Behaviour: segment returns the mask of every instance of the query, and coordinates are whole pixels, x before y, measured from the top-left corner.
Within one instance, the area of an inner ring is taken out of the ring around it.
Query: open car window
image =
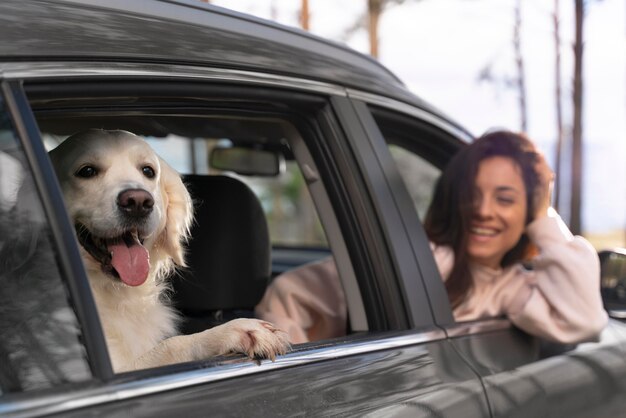
[[[225,323],[231,319],[255,317],[255,309],[269,283],[280,274],[307,264],[334,258],[339,266],[339,286],[344,288],[348,302],[345,334],[369,330],[360,293],[342,235],[308,144],[320,133],[310,128],[312,121],[303,121],[312,114],[290,110],[282,103],[268,105],[269,98],[247,97],[244,90],[236,99],[225,100],[223,94],[212,91],[191,99],[188,91],[180,96],[170,93],[164,98],[147,87],[145,96],[136,94],[136,85],[132,96],[125,96],[125,86],[115,86],[115,93],[95,85],[85,86],[88,94],[73,86],[66,90],[61,86],[53,93],[37,84],[26,88],[44,144],[48,150],[54,150],[72,134],[92,128],[126,130],[144,138],[160,157],[178,172],[191,194],[195,215],[186,252],[187,266],[171,276],[171,303],[182,314],[181,333],[190,334]],[[249,201],[262,212],[249,211]]]

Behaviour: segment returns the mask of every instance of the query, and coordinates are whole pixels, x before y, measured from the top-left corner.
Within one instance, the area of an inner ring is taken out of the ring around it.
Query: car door
[[[41,131],[46,117],[78,126],[95,120],[130,124],[140,121],[135,115],[152,118],[162,104],[168,118],[178,114],[182,118],[197,115],[198,98],[206,103],[231,97],[228,109],[203,108],[203,118],[238,117],[285,122],[295,130],[294,148],[298,162],[309,174],[309,187],[334,254],[343,272],[342,277],[350,307],[350,333],[344,337],[296,345],[290,353],[260,364],[242,357],[216,359],[115,375],[112,371],[91,297],[77,292],[84,310],[79,319],[86,334],[101,342],[90,349],[89,363],[99,378],[86,386],[35,391],[17,399],[0,397],[0,410],[11,414],[36,415],[53,412],[68,416],[82,416],[97,411],[98,415],[167,416],[177,415],[278,416],[309,415],[314,416],[403,414],[413,416],[487,416],[489,412],[481,382],[435,323],[421,283],[408,280],[419,268],[413,253],[405,248],[411,238],[403,224],[397,206],[384,203],[392,197],[374,149],[366,137],[343,90],[334,86],[317,87],[291,80],[282,87],[275,79],[269,84],[251,73],[244,84],[236,86],[225,72],[222,80],[219,70],[178,77],[172,69],[136,66],[116,73],[114,78],[101,79],[101,64],[90,78],[89,68],[73,69],[82,76],[77,80],[58,67],[58,78],[37,79],[36,65],[28,70],[28,76],[13,71],[10,91],[19,119],[19,137],[29,163],[46,174],[40,185],[43,195],[60,204],[61,197],[45,152]],[[52,212],[50,224],[63,224],[65,229],[53,229],[53,234],[73,255],[61,277],[85,291],[87,284],[67,217],[63,211]],[[129,96],[139,103],[144,95],[151,104],[150,110],[129,107]],[[159,74],[169,74],[163,88],[158,80]],[[103,108],[110,113],[97,120]],[[50,128],[64,125],[49,123]],[[132,76],[132,84],[124,77]]]
[[[22,112],[29,109],[18,84],[1,81],[2,91],[0,98],[0,234],[0,334],[0,415],[9,415],[17,410],[27,408],[43,393],[63,393],[90,386],[110,375],[110,368],[98,321],[93,321],[95,312],[89,291],[80,280],[84,275],[79,262],[69,223],[50,167],[39,163],[46,156],[41,144],[21,141],[28,135]]]
[[[612,416],[624,414],[626,363],[624,359],[625,329],[622,323],[611,321],[598,341],[571,346],[556,344],[538,340],[517,329],[505,318],[491,318],[465,323],[451,321],[450,306],[439,275],[433,267],[432,255],[424,241],[425,237],[413,206],[407,203],[400,210],[413,231],[410,235],[414,243],[415,255],[423,271],[429,272],[422,275],[432,305],[436,323],[443,327],[452,345],[481,377],[485,387],[493,416]],[[357,103],[355,107],[372,141],[379,144],[379,155],[385,155],[384,143],[399,143],[436,165],[443,167],[446,158],[429,149],[428,144],[438,139],[443,145],[455,131],[456,126],[435,120],[415,117],[415,112],[398,103],[382,102],[364,96],[369,103]],[[405,178],[394,190],[396,201],[409,201],[411,179]],[[387,156],[388,179],[398,178],[399,167]],[[445,144],[439,150],[445,150]]]

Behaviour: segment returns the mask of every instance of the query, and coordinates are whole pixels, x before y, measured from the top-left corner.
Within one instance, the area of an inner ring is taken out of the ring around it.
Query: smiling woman
[[[531,334],[564,343],[578,342],[596,338],[606,323],[599,290],[599,267],[597,255],[589,243],[581,237],[573,237],[556,213],[549,208],[552,174],[544,159],[525,136],[505,131],[494,131],[483,136],[455,155],[437,183],[433,200],[425,219],[425,229],[433,245],[435,257],[445,282],[456,320],[461,321],[506,315],[518,326]]]
[[[597,339],[607,321],[599,291],[599,258],[591,246],[583,237],[574,237],[550,205],[550,192],[553,175],[543,157],[525,136],[507,131],[495,131],[485,135],[459,151],[448,164],[436,184],[433,199],[426,215],[424,227],[430,241],[436,263],[445,284],[456,321],[460,322],[506,316],[518,327],[531,334],[555,342],[568,344]],[[288,331],[293,343],[340,335],[345,318],[345,309],[331,260],[327,259],[324,263],[308,265],[278,277],[271,285],[257,309],[259,315],[278,324]]]

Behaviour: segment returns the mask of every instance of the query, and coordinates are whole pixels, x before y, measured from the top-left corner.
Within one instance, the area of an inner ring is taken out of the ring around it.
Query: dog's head
[[[177,173],[162,160],[143,139],[129,132],[98,130],[94,129],[73,135],[49,153],[63,191],[69,214],[74,223],[88,272],[102,272],[130,286],[138,286],[144,283],[148,277],[159,277],[170,271],[176,265],[184,266],[183,242],[187,238],[192,217],[192,203],[188,192]]]

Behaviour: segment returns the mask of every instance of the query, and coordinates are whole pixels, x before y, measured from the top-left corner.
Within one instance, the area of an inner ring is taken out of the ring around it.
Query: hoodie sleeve
[[[346,334],[347,324],[347,308],[345,296],[333,258],[329,257],[319,261],[305,265],[277,276],[268,287],[261,301],[255,308],[255,313],[258,318],[271,322],[276,326],[289,334],[290,342],[294,344],[342,336]]]
[[[585,341],[596,340],[607,323],[607,315],[603,308],[600,292],[600,267],[597,253],[590,243],[580,236],[573,236],[555,211],[550,216],[539,218],[527,226],[527,233],[532,242],[539,248],[540,254],[533,261],[533,271],[524,273],[531,289],[526,302],[516,313],[509,316],[514,324],[531,334],[562,343],[575,343]]]
[[[440,274],[444,282],[448,279],[452,271],[454,264],[454,253],[451,247],[447,246],[439,246],[431,242],[430,243],[430,247],[433,253],[434,258]]]

